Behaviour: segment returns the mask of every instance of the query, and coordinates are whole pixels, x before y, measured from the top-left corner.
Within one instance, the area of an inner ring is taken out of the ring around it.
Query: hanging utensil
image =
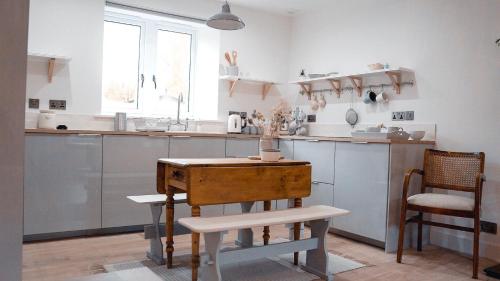
[[[351,97],[350,108],[347,110],[345,118],[346,122],[352,126],[353,127],[357,124],[358,120],[358,116],[357,112],[353,109],[354,97],[354,93],[352,89],[350,92]]]

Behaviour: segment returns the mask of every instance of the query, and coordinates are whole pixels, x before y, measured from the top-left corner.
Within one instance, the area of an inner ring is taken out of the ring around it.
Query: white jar
[[[38,128],[43,129],[56,129],[56,116],[55,112],[47,110],[41,110],[38,117]]]

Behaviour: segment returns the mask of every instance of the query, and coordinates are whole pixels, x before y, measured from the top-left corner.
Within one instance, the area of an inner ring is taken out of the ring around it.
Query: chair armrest
[[[408,196],[408,190],[411,178],[413,174],[418,174],[422,176],[424,175],[424,171],[420,169],[408,169],[405,174],[404,178],[403,189],[403,196],[402,198],[405,202]]]

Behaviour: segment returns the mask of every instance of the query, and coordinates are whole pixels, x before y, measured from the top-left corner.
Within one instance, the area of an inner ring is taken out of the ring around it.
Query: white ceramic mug
[[[388,100],[388,95],[384,92],[379,92],[381,93],[377,94],[376,98],[376,102],[379,103],[386,103],[390,100]]]

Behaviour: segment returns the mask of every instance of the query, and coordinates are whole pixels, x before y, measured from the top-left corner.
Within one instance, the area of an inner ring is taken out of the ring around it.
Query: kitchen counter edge
[[[252,139],[257,139],[262,136],[257,135],[235,134],[220,133],[200,132],[147,132],[125,131],[112,131],[90,130],[62,130],[40,129],[25,129],[25,134],[37,134],[60,135],[103,135],[126,136],[141,136],[164,137],[222,137],[229,138]],[[398,144],[418,144],[435,145],[435,140],[422,140],[418,141],[410,140],[371,139],[365,139],[346,137],[336,137],[314,136],[286,136],[284,135],[279,137],[280,139],[297,140],[320,141],[333,141],[342,142],[365,143],[375,143]]]

